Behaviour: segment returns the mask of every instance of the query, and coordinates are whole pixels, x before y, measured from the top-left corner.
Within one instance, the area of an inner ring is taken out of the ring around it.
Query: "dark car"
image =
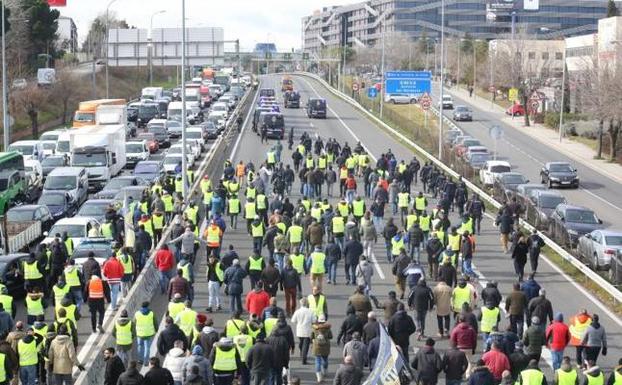
[[[259,92],[259,96],[262,97],[275,97],[276,95],[276,93],[274,89],[260,89]]]
[[[157,118],[160,112],[157,103],[141,103],[138,107],[138,113],[136,123],[139,128],[144,127],[153,119]]]
[[[171,144],[169,134],[165,125],[161,125],[148,125],[147,130],[148,133],[152,133],[160,148],[170,147]]]
[[[257,131],[258,127],[260,124],[260,117],[262,113],[267,113],[272,112],[272,108],[270,107],[258,107],[254,110],[253,115],[252,125],[253,131]]]
[[[78,217],[91,217],[96,219],[99,223],[104,223],[105,219],[105,215],[108,208],[112,206],[117,210],[121,207],[121,202],[113,199],[89,199],[82,205],[78,211],[75,216]]]
[[[327,107],[326,100],[322,98],[310,98],[307,103],[306,108],[307,116],[310,118],[327,118]]]
[[[478,171],[480,169],[485,165],[487,161],[491,159],[491,155],[488,153],[473,152],[475,153],[468,153],[464,156],[464,160],[469,166]]]
[[[36,204],[26,205],[16,206],[8,210],[6,215],[8,223],[25,222],[37,221],[41,223],[42,231],[48,231],[55,221],[46,205]]]
[[[54,169],[58,167],[64,167],[69,166],[69,158],[65,155],[52,155],[45,158],[41,161],[42,170],[43,174],[43,179],[45,179],[50,172]]]
[[[133,176],[139,177],[150,182],[153,182],[165,174],[164,173],[163,166],[161,161],[142,161],[138,162],[133,171]]]
[[[112,179],[104,186],[102,190],[95,194],[95,197],[101,199],[110,199],[114,197],[122,188],[129,186],[145,186],[149,185],[149,182],[143,178],[132,175],[127,175],[125,176],[119,176]]]
[[[127,121],[130,122],[136,123],[138,118],[138,113],[139,109],[138,106],[135,106],[131,105],[127,107]]]
[[[525,208],[528,203],[533,193],[534,195],[536,190],[544,191],[547,189],[540,184],[530,183],[525,183],[527,184],[522,184],[517,187],[514,195],[517,199],[518,203],[520,203]]]
[[[264,125],[267,130],[267,137],[270,138],[283,139],[285,130],[284,125],[285,127],[283,115],[279,113],[269,112],[267,113],[262,113],[260,116],[260,130]]]
[[[219,128],[212,122],[211,121],[207,121],[201,125],[203,132],[205,135],[204,137],[208,139],[217,139],[220,132]]]
[[[287,108],[300,108],[300,96],[299,92],[295,91],[287,91],[284,96],[284,107]]]
[[[541,230],[549,229],[548,228],[549,219],[552,213],[559,204],[565,204],[567,199],[556,191],[540,190],[533,190],[525,204],[526,216],[529,223]]]
[[[72,200],[70,195],[63,191],[44,191],[38,200],[37,205],[46,205],[54,220],[57,220],[66,217],[71,217],[76,213],[78,208],[77,203]]]
[[[455,107],[455,109],[453,113],[453,120],[458,121],[471,121],[473,120],[472,116],[472,112],[468,107],[461,105]]]
[[[541,183],[546,184],[551,188],[556,185],[560,187],[566,186],[575,188],[579,188],[579,180],[576,169],[567,162],[547,162],[541,170],[540,175],[541,179]]]
[[[558,243],[567,247],[576,247],[579,237],[595,230],[603,228],[602,222],[591,209],[579,206],[575,206],[567,204],[559,204],[550,216],[548,231],[551,238],[555,239]]]
[[[24,281],[22,274],[17,274],[23,261],[29,258],[29,253],[13,253],[15,254],[0,255],[0,279],[3,284],[7,286],[8,295],[17,298],[25,296]]]
[[[530,181],[524,177],[521,173],[515,172],[506,172],[498,175],[495,179],[493,186],[493,193],[495,198],[501,200],[508,200],[513,194],[516,190],[519,185],[528,183]]]

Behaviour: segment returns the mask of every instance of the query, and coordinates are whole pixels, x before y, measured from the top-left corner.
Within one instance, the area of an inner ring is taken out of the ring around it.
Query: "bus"
[[[13,202],[17,197],[22,196],[26,193],[27,189],[23,156],[18,151],[12,151],[10,152],[0,152],[0,215],[4,215]]]
[[[73,123],[73,128],[76,128],[96,124],[96,111],[98,106],[105,105],[125,105],[126,103],[125,99],[99,99],[97,100],[92,100],[80,102],[78,109],[74,114]]]

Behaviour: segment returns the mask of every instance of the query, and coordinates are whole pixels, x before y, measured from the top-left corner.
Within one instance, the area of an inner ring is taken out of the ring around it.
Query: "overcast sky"
[[[276,43],[278,51],[290,50],[301,46],[301,18],[324,6],[347,4],[356,2],[356,0],[193,0],[186,0],[186,8],[187,26],[196,27],[223,27],[226,40],[233,40],[239,37],[243,51],[253,49],[255,43],[268,41]],[[163,10],[167,12],[154,17],[153,27],[181,27],[181,0],[116,0],[110,8],[118,18],[127,20],[128,24],[141,28],[149,28],[150,18],[153,13]],[[79,40],[81,43],[86,36],[91,22],[97,15],[105,13],[107,0],[67,0],[67,6],[58,8],[63,16],[71,17],[77,25]]]

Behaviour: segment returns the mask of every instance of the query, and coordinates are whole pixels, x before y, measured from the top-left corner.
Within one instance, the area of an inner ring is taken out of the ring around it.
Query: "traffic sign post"
[[[426,92],[419,100],[419,102],[421,106],[422,109],[426,111],[430,108],[432,103],[432,99],[430,97]]]
[[[367,96],[371,99],[372,99],[376,98],[378,94],[378,90],[374,87],[369,87],[367,91]]]

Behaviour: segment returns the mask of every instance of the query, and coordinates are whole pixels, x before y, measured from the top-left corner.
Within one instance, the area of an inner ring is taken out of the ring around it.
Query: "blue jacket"
[[[529,303],[529,301],[533,298],[537,297],[539,295],[539,291],[541,288],[539,284],[534,280],[530,279],[528,279],[521,284],[521,289],[525,294],[527,298],[527,302]]]
[[[233,265],[226,269],[224,273],[224,282],[227,286],[229,295],[241,295],[244,291],[243,287],[243,283],[245,276],[246,278],[247,273],[241,266],[237,265]]]

